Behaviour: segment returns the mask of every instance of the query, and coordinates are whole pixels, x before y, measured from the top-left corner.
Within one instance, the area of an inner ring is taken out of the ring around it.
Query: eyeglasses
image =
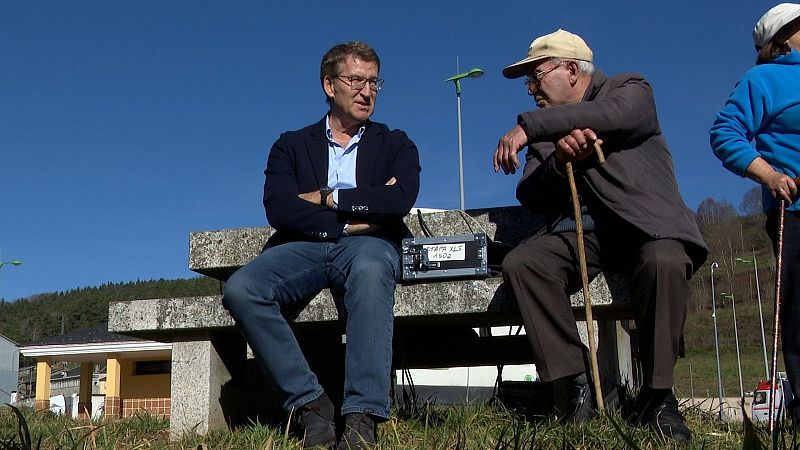
[[[375,91],[381,90],[384,82],[384,80],[380,78],[375,78],[369,79],[358,76],[347,76],[337,75],[336,78],[338,78],[345,83],[348,84],[351,89],[355,91],[361,91],[368,82],[369,84],[370,90]]]
[[[540,84],[542,79],[548,74],[553,71],[565,64],[565,62],[562,62],[549,69],[542,71],[535,71],[532,75],[525,78],[524,83],[526,87],[533,83]]]

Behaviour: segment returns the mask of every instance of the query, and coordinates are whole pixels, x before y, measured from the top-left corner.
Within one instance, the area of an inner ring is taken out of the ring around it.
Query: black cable
[[[433,235],[424,220],[423,217],[422,213],[420,209],[417,209],[417,215],[419,224],[422,231],[426,238],[427,237],[432,237]]]

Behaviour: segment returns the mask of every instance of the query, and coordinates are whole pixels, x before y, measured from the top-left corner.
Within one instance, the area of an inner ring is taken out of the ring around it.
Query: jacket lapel
[[[370,186],[370,174],[375,173],[372,169],[380,149],[379,140],[380,128],[368,120],[366,123],[366,128],[358,146],[358,152],[356,164],[356,179],[358,186]]]
[[[311,131],[306,140],[306,151],[316,180],[319,187],[322,188],[327,186],[328,171],[328,151],[327,138],[325,135],[325,116],[322,120],[315,124],[311,129]]]

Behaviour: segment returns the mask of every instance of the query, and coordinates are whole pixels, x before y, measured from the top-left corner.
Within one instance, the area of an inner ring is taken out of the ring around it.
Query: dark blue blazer
[[[420,184],[419,177],[420,169],[418,151],[415,145],[402,130],[390,130],[385,124],[367,121],[359,144],[356,165],[356,188],[339,190],[337,210],[314,204],[299,198],[298,194],[319,190],[327,185],[328,167],[328,149],[324,117],[318,122],[300,130],[283,133],[271,147],[265,171],[264,205],[268,222],[277,231],[268,242],[267,247],[294,241],[334,241],[342,237],[344,223],[351,219],[380,224],[381,228],[372,235],[389,240],[399,247],[402,238],[411,235],[402,220],[416,202]],[[384,185],[392,177],[396,178],[396,184],[389,186]]]

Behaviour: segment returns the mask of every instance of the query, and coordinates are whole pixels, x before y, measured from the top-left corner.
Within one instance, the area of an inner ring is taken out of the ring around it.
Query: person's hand
[[[377,224],[372,223],[363,221],[356,221],[352,220],[348,222],[347,234],[351,236],[356,235],[369,233],[378,230],[381,226]],[[397,181],[395,177],[391,177],[385,184],[387,186],[395,185]]]
[[[298,194],[298,197],[309,202],[317,205],[321,205],[321,190],[304,193]]]
[[[766,176],[763,184],[769,189],[772,196],[778,200],[783,200],[789,204],[793,203],[798,193],[798,188],[795,180],[787,175],[776,171],[773,171]]]
[[[521,148],[527,145],[528,138],[526,132],[520,125],[516,125],[499,140],[493,159],[493,166],[496,173],[502,168],[505,174],[515,173],[520,164],[517,154]]]
[[[380,225],[368,222],[362,221],[356,221],[350,220],[347,229],[347,234],[350,236],[363,234],[370,233],[376,231],[380,228]]]
[[[602,139],[598,139],[594,131],[588,128],[584,129],[576,129],[559,140],[556,145],[555,155],[557,162],[563,164],[567,162],[577,162],[586,158],[595,152],[594,145],[595,141],[599,146],[603,143]]]

